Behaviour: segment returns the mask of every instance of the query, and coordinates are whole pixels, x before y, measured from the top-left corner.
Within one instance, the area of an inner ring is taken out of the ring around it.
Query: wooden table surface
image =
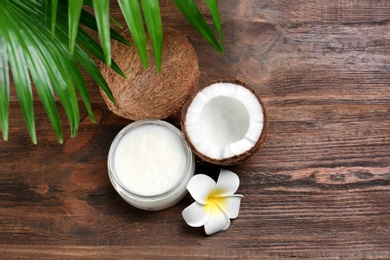
[[[223,78],[234,78],[242,80],[257,90],[268,109],[270,121],[269,135],[264,146],[245,164],[227,168],[240,175],[241,185],[238,192],[244,195],[239,216],[227,231],[206,237],[202,228],[191,228],[182,220],[181,211],[194,200],[188,195],[176,205],[166,210],[153,212],[139,210],[125,203],[110,185],[106,167],[108,149],[114,137],[130,121],[120,118],[108,111],[95,83],[88,78],[92,103],[97,120],[96,125],[90,122],[81,103],[81,125],[76,138],[69,138],[69,126],[61,109],[65,139],[62,145],[58,143],[39,100],[35,102],[38,144],[33,146],[28,136],[16,97],[12,96],[9,142],[0,141],[0,258],[37,258],[49,257],[61,259],[78,258],[127,259],[131,258],[174,259],[203,258],[328,258],[390,258],[390,0],[305,1],[219,0],[225,35],[226,56],[220,56],[190,26],[170,0],[160,1],[164,27],[172,27],[185,33],[198,54],[201,71],[200,85]],[[219,168],[198,164],[197,171],[215,176]],[[119,7],[112,3],[112,15],[123,22]],[[167,119],[179,127],[180,113]],[[201,10],[206,11],[205,4],[200,4]]]

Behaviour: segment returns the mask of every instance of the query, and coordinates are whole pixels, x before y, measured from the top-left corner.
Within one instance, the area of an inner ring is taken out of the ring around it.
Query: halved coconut
[[[231,165],[240,163],[249,158],[253,153],[257,151],[265,140],[268,128],[267,114],[263,102],[253,89],[242,82],[238,81],[225,81],[212,84],[203,88],[192,97],[183,108],[182,119],[182,130],[186,139],[193,151],[198,157],[207,162],[219,165]]]
[[[184,35],[177,31],[172,29],[165,29],[163,34],[162,57],[162,64],[161,73],[157,73],[150,38],[147,39],[147,45],[148,59],[150,63],[149,69],[145,71],[134,43],[129,47],[117,41],[112,41],[112,56],[127,77],[124,78],[102,63],[100,67],[101,72],[108,84],[116,101],[114,105],[101,89],[101,93],[109,109],[119,116],[132,120],[137,120],[153,118],[156,119],[163,119],[179,111],[191,95],[196,91],[198,84],[199,73],[198,59],[195,51],[191,44]],[[132,42],[130,31],[126,30],[120,34],[126,39]]]

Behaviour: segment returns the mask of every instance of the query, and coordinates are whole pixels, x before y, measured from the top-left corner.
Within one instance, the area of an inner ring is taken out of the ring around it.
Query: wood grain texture
[[[248,0],[244,1],[230,0],[219,1],[225,36],[226,56],[220,56],[192,29],[169,0],[160,1],[164,26],[176,28],[186,34],[198,54],[201,71],[200,85],[223,78],[236,78],[254,87],[264,101],[269,113],[270,127],[265,145],[245,164],[228,168],[240,175],[241,185],[238,192],[244,195],[239,216],[228,230],[209,237],[205,236],[202,228],[188,228],[181,216],[181,211],[193,201],[189,195],[171,209],[155,212],[147,212],[133,208],[124,202],[112,187],[107,176],[106,161],[109,147],[114,137],[129,121],[119,118],[108,111],[96,85],[88,77],[88,83],[97,123],[91,124],[81,103],[81,123],[77,138],[69,138],[69,127],[62,110],[64,145],[58,144],[41,104],[37,99],[35,105],[38,145],[31,144],[15,95],[11,101],[10,137],[8,142],[0,141],[0,258],[109,259],[130,258],[165,259],[217,258],[282,259],[297,258],[320,259],[390,259],[390,1],[380,0],[320,1]],[[198,164],[197,171],[216,177],[217,167]],[[122,22],[118,6],[112,3],[112,14]],[[180,113],[166,119],[179,127]],[[207,12],[206,6],[199,1],[201,10]]]

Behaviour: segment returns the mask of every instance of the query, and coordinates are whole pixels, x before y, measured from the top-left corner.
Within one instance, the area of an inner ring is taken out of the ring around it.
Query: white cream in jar
[[[151,210],[157,210],[164,209],[173,205],[182,199],[187,192],[186,187],[189,180],[193,175],[195,166],[194,157],[181,132],[174,126],[164,121],[156,120],[141,120],[133,123],[121,130],[115,138],[111,146],[108,157],[108,170],[110,179],[114,187],[121,197],[134,206],[142,209]]]

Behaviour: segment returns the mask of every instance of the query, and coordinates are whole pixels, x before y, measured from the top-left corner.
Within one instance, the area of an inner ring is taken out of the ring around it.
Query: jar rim
[[[110,147],[108,157],[108,169],[109,177],[114,185],[114,189],[116,185],[119,186],[120,190],[124,195],[135,198],[145,200],[160,200],[170,196],[178,190],[184,185],[185,187],[189,179],[188,175],[192,173],[194,168],[195,160],[194,156],[181,131],[173,125],[165,121],[160,120],[156,119],[146,119],[133,122],[129,124],[120,131],[115,137]],[[165,192],[159,194],[153,195],[142,195],[134,192],[128,189],[120,180],[115,169],[114,159],[115,157],[115,151],[122,137],[123,137],[131,131],[146,125],[155,125],[164,127],[169,130],[177,136],[182,144],[185,154],[185,167],[182,175],[176,185],[171,188]]]

